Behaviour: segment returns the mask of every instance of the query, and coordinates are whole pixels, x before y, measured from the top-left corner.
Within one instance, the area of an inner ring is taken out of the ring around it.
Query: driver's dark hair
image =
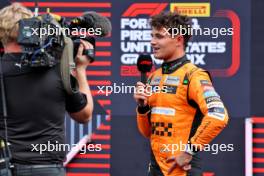
[[[190,31],[191,25],[191,20],[189,17],[181,15],[175,12],[162,12],[162,13],[155,15],[150,18],[150,25],[154,28],[159,29],[157,30],[164,28],[176,28],[180,29],[180,27],[183,28],[189,29]],[[191,37],[191,33],[190,35],[188,31],[187,34],[183,35],[184,39],[184,44],[186,48],[187,43]],[[167,30],[170,32],[171,34],[171,30]]]

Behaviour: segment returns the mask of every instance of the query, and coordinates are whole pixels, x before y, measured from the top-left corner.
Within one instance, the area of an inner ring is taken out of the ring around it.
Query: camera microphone
[[[70,28],[79,27],[88,28],[86,29],[92,28],[96,29],[97,28],[101,29],[101,31],[100,35],[97,36],[102,37],[109,35],[112,29],[111,23],[109,19],[93,11],[90,12],[84,12],[83,15],[72,20],[70,24]]]
[[[111,23],[109,19],[93,11],[89,12],[84,12],[83,15],[74,19],[70,22],[69,28],[85,28],[88,30],[91,28],[95,30],[99,29],[100,30],[98,34],[97,32],[95,36],[104,37],[110,34],[112,29]],[[89,42],[93,45],[94,49],[92,50],[84,50],[84,55],[88,55],[91,63],[94,61],[94,54],[96,49],[95,46],[95,42],[94,35],[90,35],[92,36],[86,36],[86,37],[82,39],[85,40]],[[73,38],[74,48],[74,57],[77,53],[80,43],[81,38],[75,37]]]

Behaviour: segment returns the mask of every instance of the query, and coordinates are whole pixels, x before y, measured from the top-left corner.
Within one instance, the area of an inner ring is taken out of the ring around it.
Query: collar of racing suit
[[[162,74],[170,74],[177,70],[179,68],[186,63],[190,62],[186,57],[186,55],[185,55],[182,57],[169,62],[163,63],[161,67],[162,69]]]

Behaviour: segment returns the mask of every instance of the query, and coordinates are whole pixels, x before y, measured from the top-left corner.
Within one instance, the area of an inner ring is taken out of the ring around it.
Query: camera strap
[[[63,33],[63,38],[64,46],[60,60],[60,68],[61,76],[64,88],[69,95],[75,94],[74,93],[78,92],[78,82],[75,77],[73,77],[71,73],[75,68],[74,55],[73,51],[74,49],[74,45],[72,40],[64,34]],[[51,22],[57,26],[61,28],[61,25],[57,22],[55,18],[53,17]]]
[[[64,35],[64,39],[65,47],[64,47],[60,62],[60,66],[62,81],[65,89],[67,93],[71,95],[72,94],[78,92],[78,82],[75,77],[72,76],[71,73],[75,67],[75,64],[73,60],[73,43],[71,39]]]

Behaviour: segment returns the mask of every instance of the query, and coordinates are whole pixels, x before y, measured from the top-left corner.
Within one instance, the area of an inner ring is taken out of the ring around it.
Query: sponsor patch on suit
[[[172,108],[162,107],[153,107],[151,110],[151,114],[166,115],[170,116],[174,116],[176,112],[176,110]]]
[[[218,101],[219,102],[211,102],[207,104],[207,108],[209,109],[210,108],[215,108],[213,107],[220,108],[224,108],[224,107],[223,103]]]
[[[206,104],[208,104],[212,102],[221,102],[221,100],[219,96],[215,96],[211,97],[205,98]]]
[[[177,88],[176,86],[171,86],[165,85],[167,86],[163,86],[162,92],[165,93],[172,94],[176,94]]]
[[[161,80],[161,76],[156,76],[158,77],[155,77],[151,80],[150,85],[159,85]]]
[[[217,113],[224,114],[225,113],[224,108],[218,107],[211,107],[213,108],[209,108],[208,111],[210,113]]]
[[[211,82],[208,80],[200,80],[201,85],[207,85],[212,86]]]
[[[203,90],[206,91],[215,91],[214,87],[212,86],[205,85],[204,87],[203,85]]]
[[[218,92],[212,91],[207,91],[203,93],[204,98],[211,97],[216,97],[214,96],[219,97],[221,97],[216,93]]]
[[[165,86],[166,85],[178,86],[180,82],[180,78],[176,76],[167,76],[165,81],[164,82]]]
[[[224,120],[225,116],[225,109],[220,107],[211,107],[213,108],[209,108],[208,111],[208,116],[212,117],[213,118],[219,119],[220,120]]]

